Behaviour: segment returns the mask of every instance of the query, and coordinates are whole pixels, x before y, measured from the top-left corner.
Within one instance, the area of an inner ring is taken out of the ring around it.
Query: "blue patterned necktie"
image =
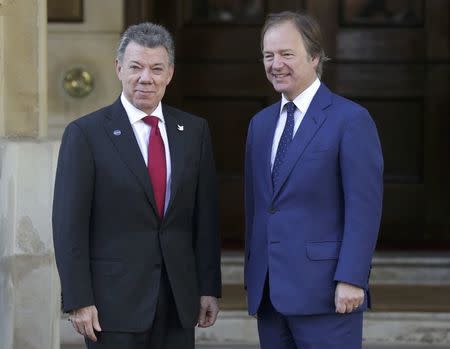
[[[294,125],[294,114],[296,107],[293,102],[289,102],[286,104],[287,114],[286,123],[278,145],[275,160],[273,165],[272,174],[272,181],[274,188],[278,179],[281,166],[283,162],[288,149],[293,137]]]

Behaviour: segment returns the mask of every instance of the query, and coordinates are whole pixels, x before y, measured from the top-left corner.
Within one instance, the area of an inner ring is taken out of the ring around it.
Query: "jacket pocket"
[[[311,260],[329,260],[338,259],[340,251],[341,241],[321,241],[317,242],[306,242],[306,249],[307,257]]]

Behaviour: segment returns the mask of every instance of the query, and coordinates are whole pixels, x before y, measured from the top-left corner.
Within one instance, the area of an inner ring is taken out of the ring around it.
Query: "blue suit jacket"
[[[270,160],[274,133],[280,110],[280,102],[270,106],[256,114],[250,122],[246,150],[245,179],[246,231],[245,284],[247,289],[249,313],[256,314],[261,300],[267,273],[269,277],[271,302],[280,313],[287,315],[335,313],[334,294],[337,280],[356,285],[367,290],[372,256],[376,243],[382,208],[383,174],[383,162],[380,144],[375,125],[366,109],[333,93],[322,83],[289,147],[280,172],[280,179],[274,188],[272,184]],[[366,301],[360,309],[364,310],[368,306]]]

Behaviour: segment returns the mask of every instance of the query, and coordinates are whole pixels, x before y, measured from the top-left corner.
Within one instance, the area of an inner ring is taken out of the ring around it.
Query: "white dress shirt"
[[[320,86],[320,81],[317,77],[316,80],[306,89],[292,101],[295,104],[296,108],[294,115],[294,128],[293,137],[294,137],[307,111],[312,100]],[[285,126],[287,117],[287,111],[285,106],[289,101],[283,94],[282,96],[281,105],[279,118],[277,123],[273,140],[272,150],[271,157],[271,169],[274,163],[279,142]]]
[[[145,162],[146,166],[148,166],[148,147],[150,131],[151,131],[151,126],[147,124],[141,119],[148,115],[146,113],[138,109],[129,102],[122,92],[121,99],[122,104],[127,114],[134,133],[143,158]],[[171,161],[168,138],[167,136],[165,120],[162,111],[161,101],[155,110],[151,115],[157,117],[159,120],[158,125],[160,133],[161,134],[165,149],[166,169],[166,184],[165,205],[164,212],[166,212],[170,198],[171,180]]]

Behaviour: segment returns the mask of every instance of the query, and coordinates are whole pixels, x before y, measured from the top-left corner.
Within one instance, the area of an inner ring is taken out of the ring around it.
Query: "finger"
[[[98,332],[101,332],[102,330],[99,323],[98,314],[97,312],[94,312],[93,317],[93,325],[94,329]]]
[[[72,322],[75,328],[78,333],[84,336],[85,335],[84,330],[84,326],[78,321],[80,320],[76,320],[72,321]]]
[[[359,298],[357,302],[358,306],[362,306],[364,302],[365,298],[365,296],[363,293],[362,297]]]
[[[214,319],[213,321],[213,316],[211,311],[209,311],[206,313],[205,324],[204,322],[203,327],[208,327],[212,326]]]
[[[198,321],[199,327],[203,327],[205,323],[206,319],[206,314],[207,310],[206,307],[201,306],[200,309]]]
[[[349,313],[353,312],[353,303],[349,302],[346,305],[346,311],[344,312]]]
[[[346,308],[344,303],[342,297],[341,297],[337,294],[336,293],[335,300],[335,304],[336,310],[335,308],[336,313],[341,313],[341,314],[345,313]]]
[[[336,311],[337,313],[341,313],[342,314],[346,312],[346,307],[342,301],[338,300],[337,299],[336,306]]]
[[[97,341],[97,338],[94,332],[93,325],[92,327],[92,322],[89,322],[85,323],[85,330],[86,336],[90,339],[95,342]]]
[[[74,320],[72,320],[70,321],[72,326],[75,330],[77,333],[78,331],[78,329]]]
[[[210,316],[209,325],[210,326],[214,325],[217,319],[217,313],[215,313]]]
[[[219,311],[219,308],[214,307],[211,311],[210,314],[210,326],[214,325],[215,321],[216,322]]]

